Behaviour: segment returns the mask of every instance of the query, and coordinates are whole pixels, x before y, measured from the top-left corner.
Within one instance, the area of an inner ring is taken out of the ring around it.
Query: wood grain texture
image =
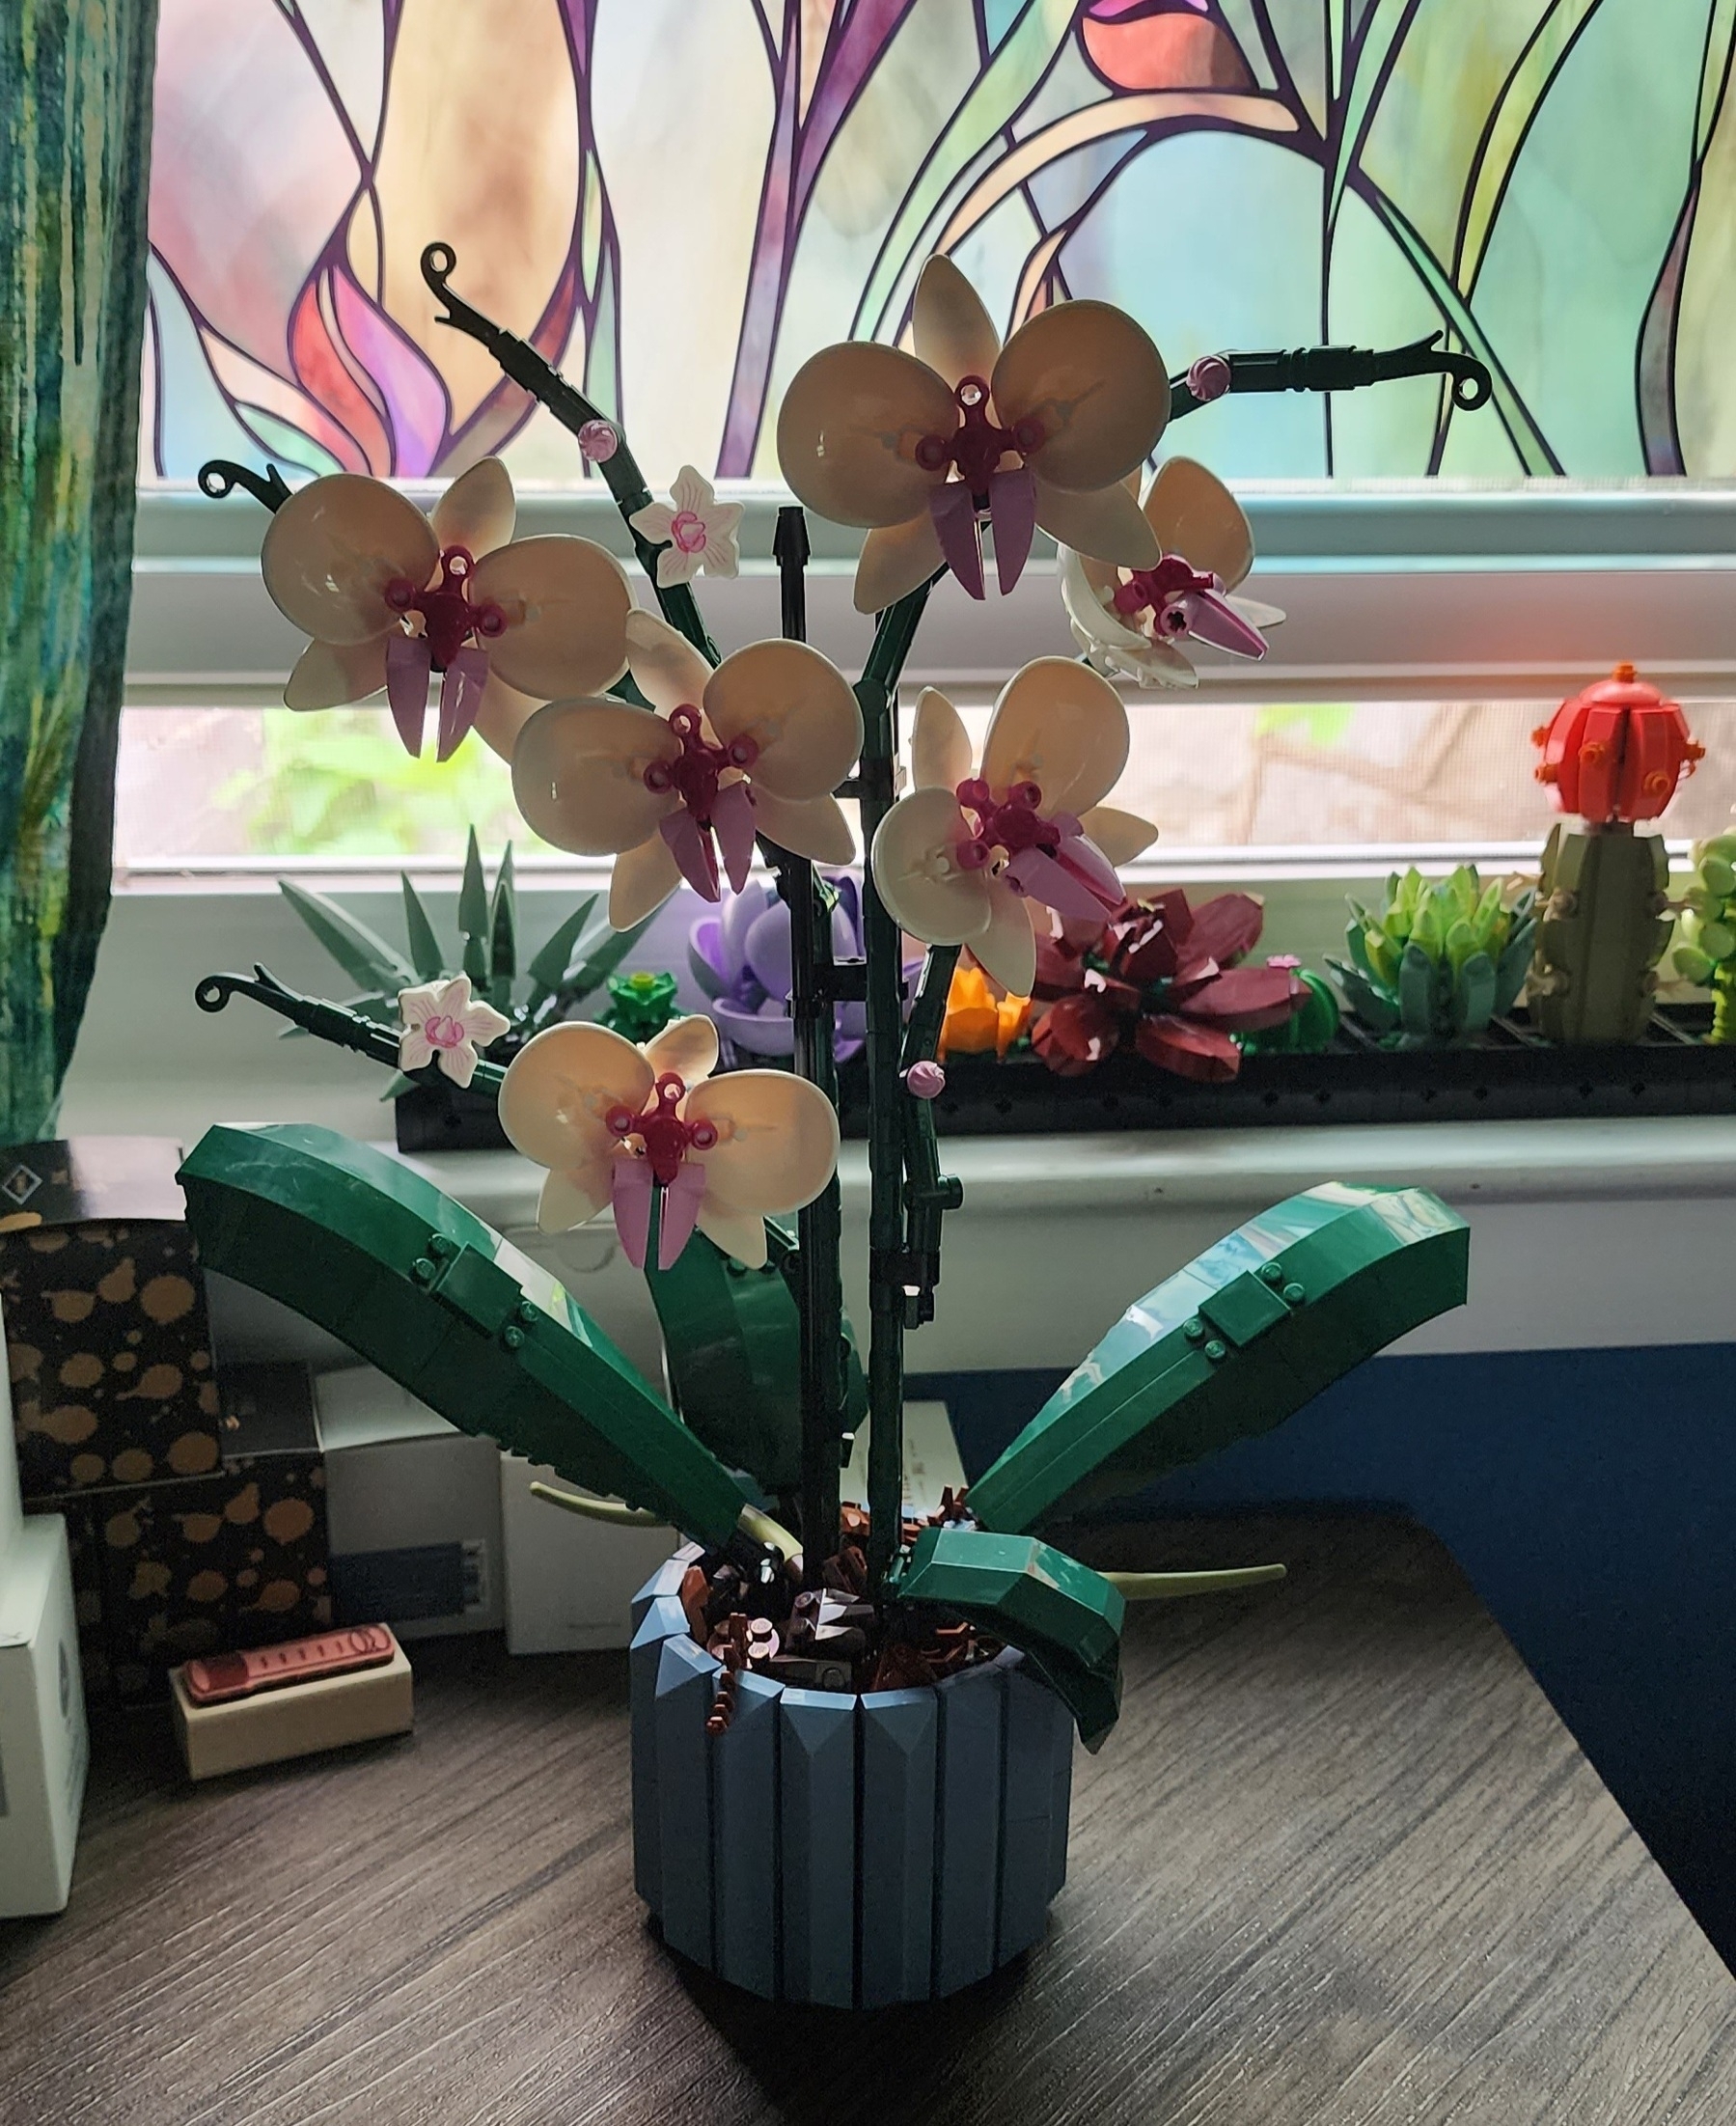
[[[649,1935],[630,1885],[624,1660],[602,1655],[510,1661],[491,1640],[420,1644],[415,1736],[191,1790],[177,1782],[167,1737],[136,1726],[97,1754],[70,1910],[60,1920],[0,1924],[0,2119],[8,2126],[314,2126],[314,2122],[458,2126],[730,2126],[754,2120],[1203,2126],[1722,2126],[1736,2113],[1736,1987],[1494,1625],[1432,1537],[1385,1520],[1150,1527],[1094,1546],[1102,1563],[1292,1561],[1289,1584],[1237,1597],[1137,1611],[1128,1629],[1126,1716],[1099,1758],[1079,1758],[1070,1870],[1043,1945],[977,1990],[931,2007],[860,2014],[770,2008],[681,1968]]]

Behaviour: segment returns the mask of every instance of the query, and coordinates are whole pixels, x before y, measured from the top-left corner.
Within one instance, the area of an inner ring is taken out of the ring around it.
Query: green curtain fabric
[[[145,281],[146,207],[156,0],[0,0],[0,1144],[48,1134],[91,980],[109,902],[115,765],[130,579]]]

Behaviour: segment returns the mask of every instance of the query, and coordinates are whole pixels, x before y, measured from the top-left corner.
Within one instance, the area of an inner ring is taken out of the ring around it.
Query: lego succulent
[[[1535,930],[1535,889],[1496,880],[1484,885],[1472,864],[1432,884],[1415,867],[1389,879],[1386,904],[1374,914],[1352,897],[1345,940],[1351,963],[1328,960],[1352,1013],[1362,1025],[1394,1048],[1437,1046],[1471,1040],[1512,1008],[1530,965]]]
[[[1715,1003],[1710,1039],[1721,1044],[1736,1041],[1736,833],[1726,833],[1695,846],[1694,881],[1686,895],[1681,925],[1682,942],[1673,953],[1675,973],[1696,985],[1710,989]]]
[[[648,925],[648,917],[626,931],[612,930],[594,894],[583,896],[539,951],[521,967],[512,848],[507,844],[490,890],[474,828],[470,831],[459,894],[456,948],[443,941],[408,875],[400,877],[409,959],[333,900],[289,880],[279,880],[281,893],[359,992],[348,1000],[347,1010],[400,1038],[400,1072],[441,1064],[441,1074],[468,1086],[480,1054],[503,1063],[528,1037],[560,1021],[608,981]],[[435,1026],[425,1057],[410,1035],[429,1022]],[[389,1098],[405,1090],[408,1079],[401,1074],[382,1096]],[[470,1066],[460,1078],[453,1063],[467,1050]],[[470,1013],[468,1032],[451,1033]]]

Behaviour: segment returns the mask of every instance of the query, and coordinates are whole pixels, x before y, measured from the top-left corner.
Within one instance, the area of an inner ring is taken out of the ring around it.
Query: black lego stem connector
[[[1337,345],[1258,352],[1231,352],[1206,358],[1171,381],[1171,422],[1197,410],[1227,393],[1329,393],[1361,388],[1402,377],[1435,373],[1451,377],[1452,402],[1463,411],[1474,411],[1489,400],[1493,387],[1489,370],[1478,358],[1443,346],[1445,332],[1439,331],[1398,348],[1379,351]],[[1197,393],[1193,378],[1216,385]]]
[[[786,640],[807,641],[805,569],[812,552],[804,509],[798,504],[779,508],[772,550],[781,577],[782,634]]]
[[[290,490],[278,468],[269,462],[263,475],[231,460],[213,459],[205,462],[199,469],[197,482],[202,493],[212,499],[224,499],[238,486],[272,512],[289,498]]]

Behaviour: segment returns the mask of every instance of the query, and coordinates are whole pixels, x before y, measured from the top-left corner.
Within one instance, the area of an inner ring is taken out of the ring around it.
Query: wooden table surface
[[[600,1655],[510,1661],[492,1640],[421,1645],[414,1737],[192,1789],[179,1783],[167,1734],[141,1723],[97,1749],[70,1909],[57,1920],[0,1923],[0,2119],[7,2126],[612,2126],[1089,2121],[1091,2126],[1725,2126],[1736,2113],[1736,1987],[1495,1626],[1431,1537],[1370,1520],[1140,1531],[1098,1561],[1290,1560],[1289,1584],[1228,1599],[1137,1611],[1127,1633],[1125,1717],[1099,1757],[1079,1759],[1069,1876],[1043,1944],[1020,1964],[951,2002],[868,2015],[770,2008],[677,1965],[649,1934],[630,1886],[625,1660]]]

